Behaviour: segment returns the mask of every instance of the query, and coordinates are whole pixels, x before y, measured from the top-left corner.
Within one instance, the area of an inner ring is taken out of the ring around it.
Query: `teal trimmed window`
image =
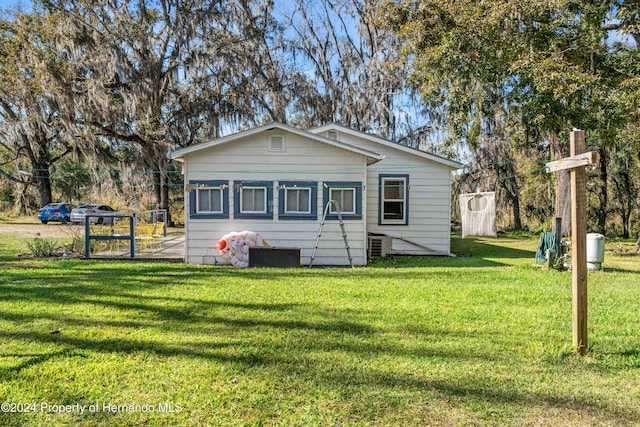
[[[273,182],[267,181],[234,181],[234,218],[260,219],[273,219]]]
[[[189,181],[189,183],[197,187],[189,192],[190,218],[229,218],[229,185],[228,181],[220,180],[203,180],[199,181]]]
[[[362,219],[362,195],[363,183],[355,181],[347,181],[343,182],[323,182],[323,205],[326,209],[329,200],[336,200],[343,219]],[[327,216],[328,219],[339,219],[334,206],[332,204]]]
[[[393,175],[381,174],[379,177],[379,225],[408,225],[409,203],[409,175]]]
[[[288,220],[317,220],[317,205],[318,201],[317,196],[317,182],[305,181],[279,181],[278,188],[279,206],[278,211],[279,219]]]

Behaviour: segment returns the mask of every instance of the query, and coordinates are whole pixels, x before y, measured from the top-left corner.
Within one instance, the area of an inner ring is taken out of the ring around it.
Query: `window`
[[[234,216],[237,218],[252,218],[256,219],[269,218],[273,217],[272,209],[273,201],[273,186],[272,182],[262,181],[236,181],[234,184]]]
[[[189,181],[189,187],[191,188],[189,192],[190,218],[229,218],[229,188],[228,181],[215,180],[209,181]]]
[[[339,209],[342,214],[352,214],[356,213],[355,208],[355,199],[356,193],[354,188],[329,188],[329,199],[336,201]],[[337,213],[336,205],[332,205],[330,208],[330,213]]]
[[[387,224],[408,225],[408,195],[409,175],[379,175],[379,225]]]
[[[279,184],[279,219],[285,219],[302,220],[306,219],[317,220],[317,182],[291,181],[281,181]]]
[[[267,189],[263,187],[244,187],[240,189],[241,196],[240,199],[241,204],[240,207],[240,213],[265,213],[267,201],[266,198]]]
[[[331,200],[336,201],[340,210],[343,219],[362,219],[362,182],[324,182],[323,205],[326,209],[327,203]],[[337,212],[333,203],[326,218],[333,219],[338,219]]]
[[[222,202],[223,204],[223,191],[219,188],[200,188],[196,190],[197,195],[196,199],[197,203],[196,208],[196,212],[203,213],[222,213],[223,211]]]
[[[292,189],[285,189],[285,213],[310,213],[310,189],[306,188],[296,188]]]

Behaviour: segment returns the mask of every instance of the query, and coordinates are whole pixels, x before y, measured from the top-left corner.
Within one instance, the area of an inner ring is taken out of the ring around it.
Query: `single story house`
[[[216,243],[221,237],[230,232],[248,230],[259,233],[270,245],[300,248],[301,262],[308,265],[318,241],[313,265],[350,265],[341,229],[333,204],[328,213],[321,237],[316,239],[328,200],[336,200],[339,206],[354,265],[365,265],[373,250],[376,254],[446,255],[450,253],[451,171],[461,167],[460,163],[335,124],[304,130],[279,123],[270,124],[171,152],[170,158],[183,162],[185,189],[185,260],[190,263],[208,263],[218,260]]]

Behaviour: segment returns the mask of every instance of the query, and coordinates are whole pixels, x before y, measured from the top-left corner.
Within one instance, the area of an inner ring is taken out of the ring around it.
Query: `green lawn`
[[[19,242],[0,241],[0,402],[14,402],[13,409],[37,409],[35,413],[0,412],[1,426],[117,425],[285,425],[427,425],[602,426],[638,425],[640,418],[640,258],[607,252],[605,265],[617,271],[589,273],[589,355],[583,358],[571,352],[571,273],[549,272],[533,265],[536,239],[454,239],[454,252],[473,255],[459,258],[394,258],[357,269],[238,269],[163,263],[13,260],[13,254],[26,251]],[[76,412],[54,412],[62,408],[52,405],[76,405]]]

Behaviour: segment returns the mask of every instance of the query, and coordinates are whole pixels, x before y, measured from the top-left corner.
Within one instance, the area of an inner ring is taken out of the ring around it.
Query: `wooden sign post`
[[[547,172],[555,172],[569,169],[571,174],[572,220],[571,228],[572,252],[572,340],[574,348],[582,355],[586,354],[588,344],[587,333],[587,273],[586,250],[586,172],[584,167],[595,162],[595,152],[585,153],[585,141],[584,130],[573,130],[570,135],[570,157],[547,163]]]

